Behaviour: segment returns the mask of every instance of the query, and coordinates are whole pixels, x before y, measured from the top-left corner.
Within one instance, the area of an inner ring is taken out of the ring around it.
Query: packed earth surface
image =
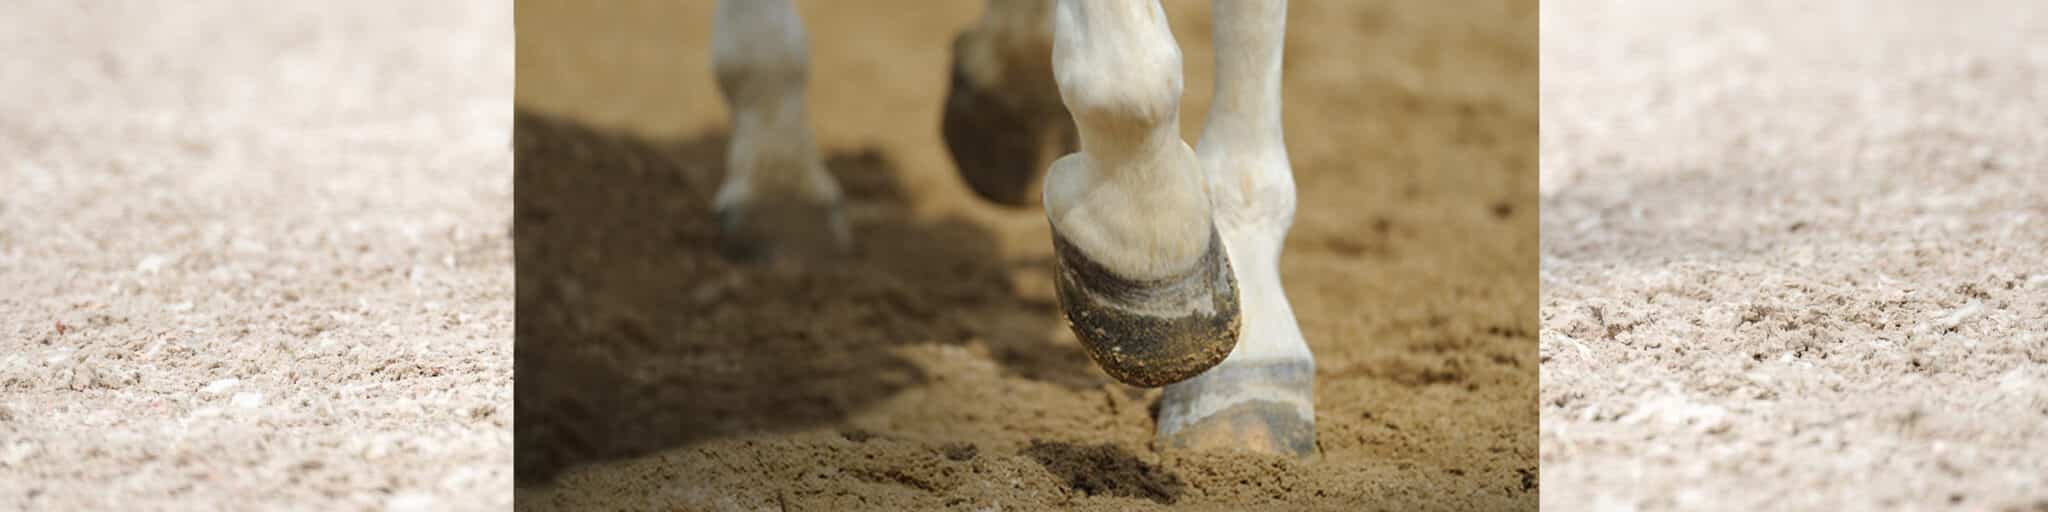
[[[0,25],[0,228],[0,510],[488,510],[512,507],[512,125],[512,12],[488,2],[30,2],[10,2]]]
[[[1545,2],[1542,8],[1542,503],[1562,509],[1825,510],[2048,510],[2048,139],[2047,10],[2032,2],[1698,2],[1679,5],[1580,0]]]
[[[1285,63],[1286,137],[1299,189],[1299,210],[1282,259],[1285,286],[1316,359],[1318,454],[1307,461],[1249,454],[1164,452],[1152,444],[1156,391],[1118,385],[1090,363],[1058,316],[1052,284],[1050,236],[1042,210],[1004,208],[974,197],[958,176],[938,134],[953,35],[979,16],[979,2],[799,2],[810,37],[810,112],[827,165],[847,191],[855,249],[846,260],[797,269],[738,266],[720,259],[710,199],[724,171],[726,112],[710,73],[711,2],[518,2],[515,181],[518,508],[526,510],[629,509],[738,510],[1122,510],[1166,507],[1379,510],[1531,510],[1537,505],[1537,141],[1537,9],[1534,1],[1452,4],[1416,2],[1297,2],[1290,8]],[[1169,2],[1169,14],[1185,55],[1184,137],[1195,140],[1213,88],[1207,2]]]

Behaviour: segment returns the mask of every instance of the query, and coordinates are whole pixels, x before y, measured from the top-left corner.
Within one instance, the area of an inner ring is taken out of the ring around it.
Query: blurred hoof
[[[985,87],[976,84],[989,82],[975,80],[963,59],[973,58],[963,50],[973,33],[964,32],[955,39],[950,83],[942,119],[942,137],[961,177],[977,195],[989,201],[1009,207],[1023,207],[1038,203],[1038,190],[1041,179],[1053,160],[1076,149],[1078,145],[1073,126],[1053,87],[1031,81],[1005,82],[997,86]],[[1050,62],[1030,64],[1045,66],[1039,73],[1050,75]]]
[[[720,231],[719,248],[721,256],[734,263],[780,266],[808,266],[831,263],[849,255],[851,243],[849,229],[836,202],[784,201],[740,202],[715,210]]]
[[[1280,362],[1243,364],[1227,363],[1190,380],[1167,387],[1161,398],[1157,438],[1166,448],[1201,451],[1232,450],[1305,457],[1316,453],[1312,379],[1314,371],[1312,362]]]
[[[1157,387],[1191,378],[1223,361],[1234,349],[1240,330],[1241,316],[1237,285],[1225,248],[1213,228],[1207,249],[1191,268],[1166,278],[1140,281],[1118,276],[1082,253],[1054,229],[1056,295],[1068,324],[1092,360],[1114,379],[1138,387]]]

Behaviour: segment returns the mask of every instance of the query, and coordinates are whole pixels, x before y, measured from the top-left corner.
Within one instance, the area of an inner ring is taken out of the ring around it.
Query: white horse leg
[[[850,244],[850,235],[840,212],[841,192],[819,158],[807,116],[807,40],[801,20],[790,0],[720,0],[716,9],[712,46],[714,71],[731,116],[731,134],[726,174],[713,203],[721,224],[721,250],[730,258],[747,261],[813,258],[838,254]]]
[[[1286,6],[1284,0],[1215,0],[1213,17],[1216,52],[1216,94],[1200,140],[1198,155],[1207,173],[1217,223],[1235,267],[1243,299],[1244,331],[1235,349],[1221,364],[1194,378],[1166,387],[1160,408],[1158,434],[1167,446],[1194,448],[1236,448],[1301,456],[1315,452],[1313,396],[1314,362],[1283,291],[1278,266],[1283,240],[1295,214],[1295,190],[1281,128],[1281,68]]]
[[[1138,386],[1158,386],[1189,378],[1223,360],[1237,341],[1239,326],[1238,294],[1228,255],[1212,221],[1209,191],[1198,159],[1178,135],[1178,109],[1182,87],[1181,54],[1158,2],[1060,0],[1055,9],[1054,74],[1060,94],[1078,129],[1081,152],[1055,160],[1046,178],[1043,197],[1056,251],[1056,287],[1065,318],[1091,358],[1115,379]]]
[[[1053,41],[1052,0],[988,0],[981,20],[957,36],[953,44],[953,68],[942,124],[942,136],[963,180],[982,198],[1008,206],[1026,206],[1038,197],[1039,178],[1054,159],[1075,150],[1075,129],[1054,83],[1051,59]]]

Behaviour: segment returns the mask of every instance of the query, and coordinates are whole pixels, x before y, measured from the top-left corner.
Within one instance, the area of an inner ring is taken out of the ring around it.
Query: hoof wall
[[[1315,433],[1313,421],[1302,418],[1294,406],[1279,402],[1252,399],[1227,408],[1171,434],[1162,435],[1161,439],[1168,448],[1201,451],[1235,450],[1302,457],[1315,453]]]
[[[1117,276],[1084,255],[1054,229],[1057,295],[1066,321],[1092,360],[1112,377],[1127,384],[1143,387],[1156,387],[1189,379],[1217,365],[1231,353],[1239,336],[1241,315],[1237,284],[1221,239],[1212,228],[1208,248],[1194,266],[1183,273],[1156,280],[1136,281]]]
[[[1312,381],[1314,372],[1312,361],[1286,361],[1265,363],[1227,363],[1188,381],[1167,387],[1161,399],[1157,439],[1167,448],[1194,450],[1235,450],[1305,457],[1316,452]]]

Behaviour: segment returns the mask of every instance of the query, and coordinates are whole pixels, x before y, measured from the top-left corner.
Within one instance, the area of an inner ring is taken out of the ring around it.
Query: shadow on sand
[[[1048,261],[1005,262],[987,229],[954,217],[929,222],[911,218],[893,163],[875,150],[831,153],[826,162],[847,192],[856,253],[841,266],[793,274],[731,264],[720,258],[709,201],[724,170],[726,134],[706,133],[681,141],[645,141],[521,111],[515,118],[515,272],[516,472],[520,486],[543,483],[574,464],[630,457],[726,435],[813,426],[844,420],[850,413],[927,379],[922,370],[887,349],[901,344],[984,342],[1006,372],[1075,388],[1093,388],[1109,382],[1077,348],[1050,342],[1058,320],[1054,303],[1019,296],[1008,277],[1016,267],[1048,266]]]

